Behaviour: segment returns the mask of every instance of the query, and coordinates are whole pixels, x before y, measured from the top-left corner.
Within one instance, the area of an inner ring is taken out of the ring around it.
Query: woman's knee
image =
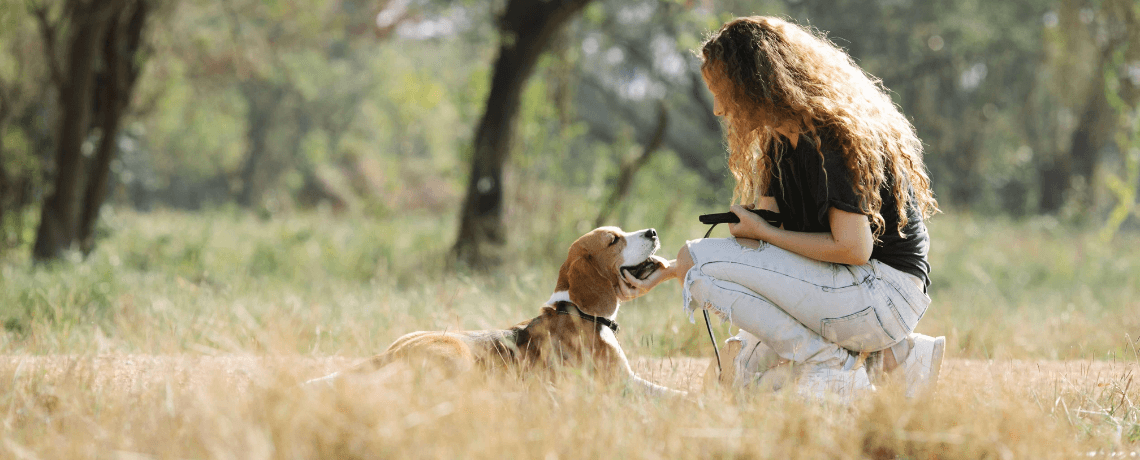
[[[680,273],[682,278],[694,265],[694,262],[689,251],[688,244],[682,246],[677,255],[676,259],[677,269],[677,273]]]

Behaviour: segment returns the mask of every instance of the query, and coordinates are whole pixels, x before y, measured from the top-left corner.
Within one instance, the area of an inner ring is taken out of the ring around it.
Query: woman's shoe
[[[875,386],[871,383],[865,368],[861,365],[850,369],[822,364],[815,364],[799,363],[800,368],[796,388],[797,393],[809,401],[824,402],[832,402],[844,405],[850,405],[862,394],[876,391]]]
[[[893,372],[901,372],[905,380],[907,398],[913,398],[926,396],[932,393],[936,388],[945,351],[945,336],[933,337],[912,332],[906,339],[911,346],[906,358]]]

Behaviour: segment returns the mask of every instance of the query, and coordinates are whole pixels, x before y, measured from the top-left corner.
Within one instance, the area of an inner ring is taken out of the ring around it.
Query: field
[[[117,212],[107,216],[106,238],[89,259],[31,269],[24,251],[0,254],[0,457],[7,458],[553,458],[1103,458],[1140,456],[1140,342],[1140,236],[1125,233],[1109,243],[1049,219],[1015,221],[950,214],[931,221],[934,304],[918,330],[948,337],[948,356],[938,394],[930,400],[905,401],[889,385],[850,408],[805,403],[789,394],[730,394],[702,390],[710,349],[701,324],[690,324],[679,305],[679,287],[672,283],[622,307],[620,340],[643,377],[696,394],[684,400],[653,399],[571,372],[556,382],[476,376],[440,381],[429,373],[409,373],[377,383],[357,380],[329,388],[302,388],[297,384],[380,351],[395,337],[412,330],[503,327],[532,316],[549,295],[566,246],[588,225],[557,220],[512,228],[515,242],[504,266],[491,275],[449,272],[443,265],[455,223],[432,215],[374,219],[321,213],[277,215],[266,221],[240,212],[217,210],[202,214]],[[704,233],[701,227],[632,217],[629,229],[655,225],[663,236],[663,254],[672,255],[684,240]],[[719,325],[717,336],[728,336],[728,325]]]

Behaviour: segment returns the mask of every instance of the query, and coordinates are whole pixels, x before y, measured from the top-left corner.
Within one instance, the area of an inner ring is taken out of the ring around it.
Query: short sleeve
[[[830,206],[843,211],[859,214],[864,214],[861,204],[862,200],[856,194],[850,174],[839,151],[826,147],[822,149],[824,162],[823,169],[826,173],[826,181],[818,181],[821,187],[817,192],[818,202],[828,204],[820,210],[819,219],[824,222],[828,221],[828,211]]]

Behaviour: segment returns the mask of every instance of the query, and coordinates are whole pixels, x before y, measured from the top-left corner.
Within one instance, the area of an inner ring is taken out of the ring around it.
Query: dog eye
[[[617,244],[621,237],[615,234],[613,237],[612,241],[609,244],[609,246],[613,246],[613,245]]]

